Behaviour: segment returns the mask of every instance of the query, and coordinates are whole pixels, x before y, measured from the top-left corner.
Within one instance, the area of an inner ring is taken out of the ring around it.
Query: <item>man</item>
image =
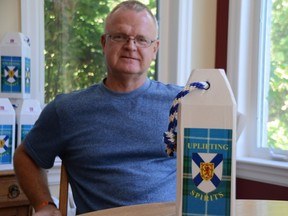
[[[102,83],[94,85],[86,89],[66,94],[59,95],[49,104],[44,109],[35,125],[15,152],[14,161],[15,170],[20,184],[36,211],[36,215],[61,215],[53,204],[47,184],[45,170],[52,167],[56,156],[60,157],[67,170],[69,182],[71,186],[78,214],[96,210],[126,205],[156,202],[175,201],[176,195],[176,163],[175,158],[167,156],[162,138],[162,133],[167,130],[169,110],[173,100],[181,88],[174,85],[167,85],[147,79],[147,71],[151,63],[156,57],[159,45],[157,20],[146,6],[136,1],[127,1],[117,5],[107,17],[105,25],[105,34],[101,37],[101,41],[107,67],[107,77]]]

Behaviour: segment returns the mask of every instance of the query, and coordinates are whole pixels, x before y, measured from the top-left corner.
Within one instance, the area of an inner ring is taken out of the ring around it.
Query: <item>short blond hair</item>
[[[111,16],[118,10],[121,9],[132,10],[137,12],[146,11],[149,13],[154,22],[156,30],[156,37],[158,37],[158,31],[159,27],[158,26],[158,22],[157,18],[156,18],[148,7],[144,4],[138,1],[134,0],[128,0],[123,2],[122,2],[115,6],[109,14],[108,14],[104,23],[104,29],[106,29],[106,22],[109,18]]]

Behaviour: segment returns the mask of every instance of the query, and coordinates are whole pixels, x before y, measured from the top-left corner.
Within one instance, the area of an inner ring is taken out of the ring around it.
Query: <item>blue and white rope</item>
[[[179,103],[183,97],[193,90],[196,89],[207,90],[211,87],[210,86],[209,82],[193,82],[192,84],[186,85],[182,91],[178,93],[173,102],[169,113],[169,120],[168,131],[164,133],[164,142],[166,145],[166,151],[169,156],[174,156],[174,152],[176,151],[177,147],[177,134],[176,130],[177,126],[177,120]]]

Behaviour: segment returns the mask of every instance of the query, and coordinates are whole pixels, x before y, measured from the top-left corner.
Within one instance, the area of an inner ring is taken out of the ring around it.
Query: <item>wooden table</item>
[[[175,202],[170,202],[166,203],[160,203],[146,204],[113,208],[105,210],[97,211],[84,214],[81,214],[81,216],[176,216],[175,206]],[[281,201],[259,200],[236,200],[236,216],[283,216],[288,215],[288,201]]]
[[[0,171],[0,215],[3,216],[28,216],[32,215],[32,208],[26,196],[18,184],[14,171],[10,170],[8,170],[2,171],[4,170]]]

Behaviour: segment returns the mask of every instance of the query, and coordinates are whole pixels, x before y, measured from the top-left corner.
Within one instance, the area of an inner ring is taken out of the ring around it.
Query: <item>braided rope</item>
[[[193,82],[192,84],[186,85],[182,91],[178,93],[174,100],[170,109],[169,116],[169,120],[168,131],[164,133],[164,142],[166,145],[166,151],[169,156],[174,156],[174,152],[176,151],[177,143],[177,131],[176,133],[177,122],[178,110],[179,104],[182,98],[193,90],[196,89],[207,90],[211,87],[209,82]]]

